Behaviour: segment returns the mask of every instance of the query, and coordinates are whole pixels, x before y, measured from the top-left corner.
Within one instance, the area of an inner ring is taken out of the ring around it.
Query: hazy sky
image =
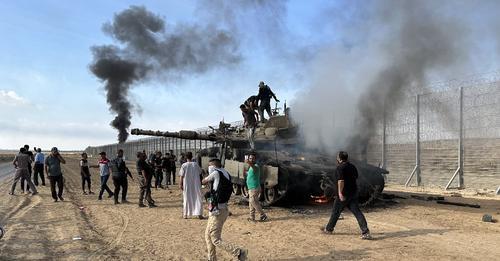
[[[108,125],[114,117],[108,110],[103,85],[87,68],[92,61],[91,46],[113,43],[112,39],[102,32],[103,23],[112,21],[114,14],[126,9],[131,5],[143,5],[150,11],[163,17],[168,24],[189,23],[203,24],[204,11],[200,9],[197,1],[0,1],[0,34],[3,38],[0,42],[0,113],[0,148],[17,148],[24,144],[45,148],[56,146],[65,149],[82,149],[89,145],[115,143],[117,132]],[[257,86],[260,80],[268,82],[282,102],[292,99],[297,90],[303,87],[304,78],[302,71],[307,61],[308,50],[331,40],[325,30],[320,38],[314,32],[319,32],[323,26],[316,18],[327,6],[331,6],[328,1],[289,1],[282,15],[277,14],[276,30],[297,47],[297,52],[290,46],[291,53],[283,54],[275,51],[281,48],[272,44],[274,30],[265,30],[266,22],[249,20],[244,23],[250,27],[242,36],[240,44],[243,61],[237,68],[221,69],[192,77],[187,76],[174,82],[164,83],[160,80],[132,87],[132,100],[141,106],[142,114],[133,114],[132,127],[172,130],[201,127],[216,123],[223,118],[228,121],[240,120],[241,115],[237,106],[249,96],[257,92]],[[222,16],[215,10],[213,16]]]
[[[112,1],[0,0],[0,114],[0,149],[14,149],[26,144],[46,149],[55,146],[65,149],[83,149],[88,146],[115,143],[117,139],[117,131],[108,125],[115,116],[109,110],[103,83],[89,71],[93,58],[90,47],[108,44],[121,45],[101,30],[104,24],[113,21],[114,15],[127,9],[132,5],[144,6],[147,10],[163,18],[167,28],[185,28],[181,25],[212,25],[234,32],[242,61],[236,66],[220,66],[200,74],[183,74],[179,77],[166,79],[156,78],[131,87],[130,101],[142,109],[133,111],[131,128],[174,130],[196,128],[216,124],[222,119],[230,122],[241,120],[239,105],[249,96],[257,93],[259,80],[268,83],[281,101],[301,108],[303,123],[310,119],[308,134],[319,137],[319,142],[330,147],[337,144],[336,140],[347,140],[352,130],[339,130],[332,119],[352,121],[359,106],[358,97],[368,89],[377,95],[377,80],[384,76],[384,71],[392,72],[396,78],[407,78],[405,83],[423,85],[429,82],[457,78],[498,69],[499,37],[498,1],[476,0],[422,1],[384,0],[373,1],[293,0],[254,0]],[[440,54],[451,48],[459,50],[467,59],[449,59],[444,63],[432,64],[433,55],[419,55],[419,49],[433,53],[435,49],[427,34],[429,32],[456,32],[451,36],[461,41],[437,41],[444,44],[436,54]],[[398,73],[400,61],[409,66],[404,73]],[[419,29],[416,33],[408,33],[401,25]],[[330,143],[324,141],[333,134],[339,136]],[[413,70],[415,61],[423,66],[418,70]],[[414,71],[420,72],[419,77],[414,77]],[[418,47],[408,48],[410,43]]]

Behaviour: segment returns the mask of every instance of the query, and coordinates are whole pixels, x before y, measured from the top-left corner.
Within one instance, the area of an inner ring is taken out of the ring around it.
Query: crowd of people
[[[191,152],[181,153],[179,160],[180,166],[178,173],[179,179],[179,189],[182,190],[183,202],[182,218],[186,219],[194,217],[204,220],[202,186],[208,186],[208,192],[204,195],[208,208],[208,219],[205,235],[209,260],[216,260],[216,248],[222,249],[239,260],[245,260],[248,253],[246,249],[222,240],[221,235],[224,224],[230,214],[228,202],[233,192],[233,186],[230,173],[222,167],[221,160],[214,158],[209,161],[208,173],[202,169],[200,162],[195,161]],[[44,169],[50,184],[53,201],[63,201],[64,180],[60,165],[67,163],[55,146],[46,157],[39,148],[35,148],[34,153],[29,150],[29,145],[24,145],[13,161],[16,171],[10,194],[14,195],[17,182],[21,182],[21,190],[36,195],[40,177],[41,185],[45,187]],[[114,200],[114,204],[127,203],[128,178],[135,180],[125,161],[123,149],[119,149],[113,158],[109,159],[105,152],[100,152],[96,165],[89,163],[88,156],[84,151],[79,162],[83,195],[93,195],[90,168],[98,168],[100,178],[100,187],[97,200],[103,200],[104,193]],[[148,155],[144,150],[136,153],[137,184],[139,185],[139,195],[138,206],[153,208],[157,206],[152,196],[152,189],[169,189],[169,185],[176,185],[176,167],[177,157],[171,150],[163,155],[159,150]],[[338,194],[335,199],[331,216],[327,225],[321,228],[322,233],[331,235],[344,208],[349,208],[357,220],[362,234],[361,239],[372,239],[365,217],[359,208],[356,180],[359,176],[356,167],[348,161],[348,154],[342,151],[337,154],[336,178]],[[253,136],[260,118],[260,122],[265,122],[264,111],[271,117],[270,98],[279,101],[269,87],[262,81],[259,85],[259,94],[248,98],[246,102],[240,106],[252,151],[254,147]],[[257,155],[253,152],[247,156],[247,167],[244,176],[248,190],[249,211],[248,222],[266,222],[269,218],[263,209],[259,200],[261,192],[261,169],[257,162]],[[110,189],[107,183],[111,176],[115,190]],[[32,182],[31,176],[34,173]]]

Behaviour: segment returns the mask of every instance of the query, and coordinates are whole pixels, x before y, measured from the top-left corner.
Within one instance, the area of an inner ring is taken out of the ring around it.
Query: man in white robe
[[[192,161],[193,156],[191,152],[187,152],[186,155],[187,162],[183,163],[179,171],[179,176],[181,177],[179,186],[182,191],[183,189],[183,218],[187,218],[189,217],[196,216],[201,219],[203,219],[203,215],[201,187],[201,182],[200,178],[202,170],[197,163]]]

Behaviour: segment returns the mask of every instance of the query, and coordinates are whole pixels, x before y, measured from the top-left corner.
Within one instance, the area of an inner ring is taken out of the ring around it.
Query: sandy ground
[[[247,221],[247,207],[237,204],[237,197],[229,207],[233,214],[226,223],[223,234],[224,240],[246,247],[249,251],[250,260],[416,260],[497,260],[500,256],[500,223],[485,223],[480,220],[484,213],[492,214],[496,219],[500,218],[500,202],[497,198],[470,198],[450,197],[446,194],[447,200],[481,204],[481,209],[439,205],[434,202],[411,199],[395,199],[399,202],[395,205],[364,210],[375,240],[365,241],[360,239],[357,224],[351,213],[347,212],[344,220],[339,221],[334,235],[320,235],[319,227],[327,222],[330,212],[330,204],[301,206],[290,208],[273,207],[267,210],[271,221],[264,223],[251,223]],[[6,234],[0,241],[0,260],[20,259],[69,260],[204,260],[206,255],[204,236],[206,220],[189,219],[185,220],[181,218],[182,199],[180,191],[176,186],[166,190],[153,190],[153,196],[159,207],[154,209],[137,208],[138,188],[135,181],[130,182],[129,199],[133,204],[113,205],[112,199],[97,201],[97,195],[81,195],[80,177],[76,159],[69,159],[64,168],[65,183],[64,202],[52,203],[49,187],[41,187],[39,196],[19,195],[11,196],[7,194],[11,183],[10,177],[0,183],[0,225],[5,228]],[[392,193],[407,197],[416,191],[404,191],[399,185],[386,189]],[[93,170],[93,191],[98,191],[98,174]],[[230,256],[219,250],[218,254],[219,260],[229,260]],[[73,237],[82,237],[75,241]]]

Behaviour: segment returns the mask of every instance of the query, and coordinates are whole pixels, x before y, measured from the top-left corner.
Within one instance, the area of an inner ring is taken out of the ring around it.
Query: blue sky
[[[93,59],[89,48],[94,45],[114,43],[101,29],[103,23],[112,21],[113,15],[133,5],[143,5],[149,10],[164,17],[168,24],[185,23],[204,23],[196,7],[196,1],[46,1],[0,1],[0,53],[0,136],[0,149],[17,148],[24,144],[46,148],[57,146],[63,149],[82,149],[89,145],[107,144],[116,142],[116,131],[108,125],[114,117],[108,110],[102,83],[88,71],[88,66]],[[272,41],[265,41],[266,32],[259,34],[259,28],[250,29],[241,42],[241,50],[244,60],[237,68],[215,70],[201,75],[187,76],[178,81],[167,83],[160,81],[149,82],[133,87],[131,96],[133,101],[141,106],[143,114],[134,113],[131,127],[173,130],[201,127],[216,123],[223,118],[229,121],[241,120],[238,105],[257,90],[258,81],[267,81],[282,101],[291,101],[304,84],[303,67],[308,59],[279,59],[283,54],[277,53]],[[317,18],[329,5],[330,1],[290,1],[287,5],[287,11],[282,20],[283,49],[299,47],[309,50],[333,40],[332,32]]]

